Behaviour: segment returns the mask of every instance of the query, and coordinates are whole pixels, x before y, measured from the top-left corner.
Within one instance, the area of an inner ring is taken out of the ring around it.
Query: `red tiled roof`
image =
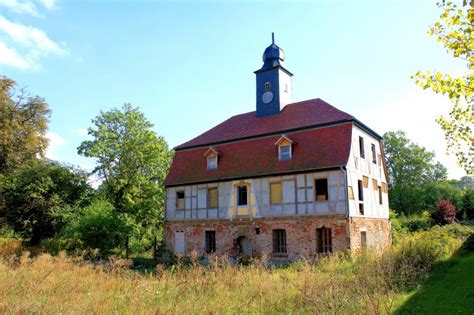
[[[284,107],[282,111],[277,115],[266,117],[257,118],[255,111],[234,116],[225,121],[195,138],[176,147],[177,150],[188,147],[192,147],[222,142],[238,139],[280,132],[322,124],[352,119],[354,117],[338,109],[318,98],[296,103],[290,104]]]
[[[262,175],[277,174],[342,166],[347,164],[350,152],[351,142],[352,123],[346,123],[319,128],[287,133],[288,137],[296,143],[293,147],[293,158],[289,161],[278,161],[278,147],[274,145],[281,135],[269,136],[227,143],[212,146],[220,153],[217,170],[207,170],[207,160],[203,155],[209,147],[202,147],[184,150],[180,150],[176,152],[168,175],[164,184],[168,186],[246,177],[247,178]]]

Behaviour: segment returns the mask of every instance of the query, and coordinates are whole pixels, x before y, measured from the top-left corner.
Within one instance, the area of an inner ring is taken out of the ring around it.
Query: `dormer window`
[[[287,160],[291,160],[292,154],[291,149],[291,145],[282,145],[280,146],[279,147],[279,160],[285,161]]]
[[[271,91],[271,82],[268,81],[264,83],[264,86],[265,92],[270,91]]]
[[[279,147],[278,148],[278,157],[280,161],[287,161],[292,159],[292,150],[294,142],[285,135],[282,135],[279,140],[274,144]]]
[[[203,156],[207,158],[207,170],[216,170],[218,167],[218,161],[219,153],[215,148],[211,147],[210,147]]]
[[[214,157],[208,157],[207,160],[207,168],[208,170],[212,170],[217,169],[217,164],[218,160],[217,156],[212,156]]]

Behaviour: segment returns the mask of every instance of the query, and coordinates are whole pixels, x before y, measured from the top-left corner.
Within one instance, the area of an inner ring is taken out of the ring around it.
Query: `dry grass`
[[[20,257],[16,256],[0,259],[0,313],[14,314],[31,313],[123,313],[127,314],[170,313],[192,314],[199,313],[261,313],[388,314],[394,311],[400,298],[400,294],[407,285],[415,284],[426,271],[425,265],[447,258],[460,247],[465,236],[454,236],[444,230],[432,232],[439,236],[417,235],[398,245],[389,252],[379,257],[366,253],[354,258],[342,255],[335,255],[323,259],[316,265],[301,261],[286,268],[269,268],[265,262],[257,262],[247,266],[234,266],[225,261],[212,256],[208,268],[195,263],[186,266],[180,263],[168,268],[159,265],[153,274],[138,273],[127,268],[128,261],[113,260],[111,265],[95,267],[81,258],[68,257],[63,253],[55,257],[45,253],[32,259],[25,251]]]

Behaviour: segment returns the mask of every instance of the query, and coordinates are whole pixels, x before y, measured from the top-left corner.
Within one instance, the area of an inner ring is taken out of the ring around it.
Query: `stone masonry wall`
[[[383,250],[390,246],[392,242],[391,235],[391,225],[389,220],[387,219],[363,218],[359,217],[356,218],[352,217],[349,220],[350,234],[350,238],[351,250],[356,250],[360,249],[361,245],[361,232],[365,231],[367,240],[367,247],[376,249]]]
[[[289,260],[294,260],[300,257],[314,257],[316,253],[316,228],[324,227],[331,228],[333,252],[344,251],[350,248],[348,219],[343,215],[332,215],[328,216],[312,216],[264,219],[220,220],[167,221],[165,225],[165,247],[174,253],[175,231],[184,231],[185,255],[189,254],[194,250],[200,255],[205,254],[205,230],[216,230],[216,254],[221,255],[238,256],[237,239],[242,236],[250,240],[252,245],[252,256],[256,257],[264,255],[270,258]],[[273,254],[272,239],[272,229],[286,229],[287,254]]]

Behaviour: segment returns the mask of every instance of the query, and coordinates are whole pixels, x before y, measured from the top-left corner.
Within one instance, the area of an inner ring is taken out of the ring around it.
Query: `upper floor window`
[[[270,91],[271,91],[271,82],[268,81],[264,83],[264,86],[265,92]]]
[[[320,179],[316,179],[315,182],[315,200],[318,201],[323,201],[328,200],[328,183],[327,178],[322,178]]]
[[[364,141],[363,137],[360,136],[359,139],[359,146],[360,156],[361,158],[365,158]]]
[[[214,170],[218,168],[218,162],[219,152],[213,147],[209,147],[209,149],[205,152],[203,156],[207,158],[207,169],[210,170]]]
[[[279,160],[285,161],[287,160],[291,160],[292,156],[291,147],[291,145],[281,145],[283,146],[279,146]]]
[[[217,156],[209,156],[207,159],[207,168],[208,170],[212,170],[217,169],[218,164],[218,160]]]
[[[371,144],[372,157],[372,161],[375,165],[377,163],[376,148],[375,144]]]
[[[280,161],[284,161],[291,160],[292,158],[292,145],[295,143],[285,135],[283,135],[276,141],[275,145],[278,146],[278,156]]]
[[[185,207],[185,195],[184,191],[177,191],[176,194],[176,209],[184,209]]]
[[[280,182],[274,182],[270,183],[270,198],[271,204],[281,204],[282,202],[282,183]]]
[[[238,206],[246,206],[248,203],[248,191],[247,186],[238,186],[237,191],[238,202]]]
[[[208,208],[218,208],[218,188],[216,187],[212,188],[209,188],[208,191]]]

